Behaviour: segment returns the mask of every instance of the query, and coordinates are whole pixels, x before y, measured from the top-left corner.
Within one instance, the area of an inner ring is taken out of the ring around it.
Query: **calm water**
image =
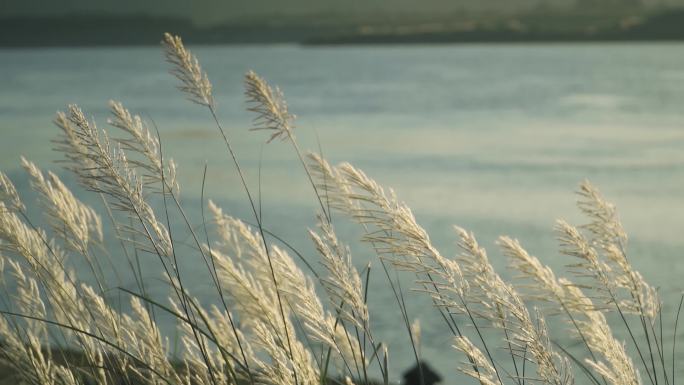
[[[291,111],[298,115],[297,136],[304,148],[317,149],[316,135],[326,155],[332,162],[351,161],[385,185],[394,187],[401,199],[407,202],[445,256],[455,254],[452,223],[474,230],[497,266],[505,275],[505,262],[493,244],[498,235],[508,234],[520,239],[528,250],[556,268],[568,261],[558,255],[551,227],[557,217],[577,222],[574,188],[587,177],[617,204],[630,238],[630,258],[650,282],[660,287],[665,301],[665,318],[668,323],[682,287],[684,211],[684,44],[589,44],[585,45],[518,45],[307,48],[288,46],[198,47],[195,51],[214,83],[220,118],[231,133],[249,178],[255,189],[260,162],[266,226],[315,258],[305,236],[307,227],[314,227],[315,201],[293,154],[283,142],[264,145],[265,133],[248,131],[252,117],[244,109],[241,78],[250,67],[284,90]],[[58,130],[50,124],[56,110],[76,102],[104,127],[108,99],[116,99],[158,124],[166,153],[179,163],[184,200],[197,224],[202,169],[208,163],[207,196],[221,203],[229,212],[250,220],[242,191],[209,116],[173,89],[175,85],[157,48],[0,50],[0,166],[26,191],[27,183],[18,167],[20,154],[54,170],[56,155],[48,150]],[[396,305],[381,274],[376,274],[371,283],[371,317],[381,339],[389,343],[396,378],[412,361]],[[451,375],[460,356],[444,353],[450,346],[444,326],[423,297],[409,294],[409,316],[422,319],[424,342],[422,354],[444,374]],[[207,302],[215,298],[194,255],[190,254],[184,262],[187,279],[195,284],[194,293]],[[352,248],[359,266],[375,259],[366,247]],[[340,223],[341,237],[354,244],[359,230]],[[155,261],[148,261],[145,268],[153,282]]]

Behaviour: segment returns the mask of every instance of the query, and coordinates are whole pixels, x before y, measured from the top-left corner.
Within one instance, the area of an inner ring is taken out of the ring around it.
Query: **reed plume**
[[[570,323],[590,352],[592,358],[587,358],[587,363],[595,369],[597,373],[605,378],[613,385],[625,384],[636,385],[641,384],[640,376],[631,359],[626,353],[624,342],[619,341],[613,334],[602,311],[594,305],[593,301],[583,293],[579,287],[567,279],[556,277],[552,270],[522,248],[519,242],[508,237],[503,237],[498,240],[506,255],[511,259],[513,267],[532,283],[526,286],[531,292],[531,298],[538,300],[544,300],[554,303],[559,307],[559,311],[567,316]],[[600,354],[599,359],[593,354]]]
[[[495,369],[479,348],[472,343],[467,337],[455,337],[453,347],[461,352],[469,358],[469,362],[464,362],[459,368],[460,371],[466,375],[475,379],[482,385],[500,385]]]
[[[270,142],[277,138],[286,139],[292,135],[294,115],[290,114],[282,92],[278,87],[274,89],[269,86],[264,79],[251,70],[245,76],[245,93],[249,105],[248,110],[256,114],[254,121],[255,126],[252,130],[268,130],[273,131],[267,142]]]
[[[162,43],[165,51],[166,60],[171,64],[172,68],[171,72],[182,84],[177,88],[188,95],[188,99],[198,104],[209,107],[214,105],[214,101],[212,91],[212,85],[208,78],[207,74],[203,71],[196,57],[187,51],[180,37],[165,33]]]
[[[600,281],[605,290],[622,289],[628,294],[628,298],[622,300],[623,310],[640,314],[648,318],[651,322],[655,322],[660,308],[660,300],[656,289],[647,283],[638,271],[633,269],[627,258],[627,236],[619,219],[615,206],[607,201],[597,189],[588,182],[580,183],[578,207],[591,221],[586,224],[580,226],[580,230],[585,230],[591,235],[586,241],[581,239],[580,231],[573,230],[566,223],[560,222],[558,226],[558,230],[564,242],[570,249],[569,254],[581,258],[582,252],[573,252],[573,243],[575,249],[597,248],[602,252],[592,251],[602,257],[601,263],[589,262],[588,267],[595,269],[602,268],[604,273],[595,272],[594,275],[607,274],[609,282]],[[591,254],[592,250],[586,250]]]

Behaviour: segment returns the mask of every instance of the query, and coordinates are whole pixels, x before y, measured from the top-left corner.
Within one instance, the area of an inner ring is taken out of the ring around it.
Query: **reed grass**
[[[290,143],[310,183],[318,209],[318,228],[308,230],[320,264],[305,259],[299,251],[275,242],[279,238],[263,227],[261,208],[246,180],[230,138],[217,116],[211,83],[196,57],[186,49],[180,37],[165,34],[163,51],[182,93],[209,113],[226,147],[253,217],[237,219],[209,200],[199,230],[180,202],[175,163],[164,155],[159,132],[118,102],[111,102],[107,129],[99,128],[78,106],[70,105],[54,119],[61,133],[55,149],[63,154],[62,164],[89,193],[101,196],[101,208],[86,205],[56,175],[23,158],[22,165],[37,195],[45,220],[33,219],[10,178],[0,171],[0,278],[4,292],[0,332],[0,362],[24,383],[40,385],[111,384],[282,384],[301,385],[390,383],[389,347],[376,338],[372,325],[373,310],[367,302],[370,265],[359,272],[348,247],[336,235],[332,212],[357,222],[364,234],[361,240],[375,251],[402,316],[399,326],[405,328],[420,369],[420,325],[411,323],[406,311],[405,291],[392,277],[393,271],[406,271],[415,276],[414,292],[432,303],[445,324],[444,332],[453,342],[453,362],[463,374],[482,385],[527,384],[569,385],[578,382],[600,385],[675,385],[677,329],[683,296],[675,320],[664,326],[661,297],[629,263],[626,235],[614,207],[588,182],[580,183],[578,206],[588,222],[577,226],[559,220],[556,227],[560,252],[570,259],[563,277],[526,251],[518,240],[502,236],[497,244],[521,279],[508,282],[494,269],[487,254],[470,231],[454,228],[460,254],[450,259],[434,246],[427,232],[392,190],[386,189],[351,164],[330,165],[319,153],[303,154],[294,135],[294,117],[289,111],[282,92],[251,71],[245,75],[245,95],[255,118],[254,129],[270,131],[267,143],[279,138]],[[195,259],[205,267],[216,292],[216,304],[206,307],[197,300],[177,261]],[[164,275],[169,297],[167,301],[149,296],[139,259],[153,258]],[[136,288],[132,290],[110,284],[102,262],[107,255],[125,259]],[[557,344],[545,320],[559,313],[584,351]],[[172,341],[161,333],[156,314],[171,316],[178,326],[178,353],[172,356]],[[103,221],[110,221],[122,250],[103,250]],[[629,339],[617,338],[607,318],[621,320]],[[172,222],[181,222],[192,248],[183,248]],[[78,277],[73,272],[74,263],[87,265],[92,277]],[[128,310],[111,300],[112,290],[128,299]],[[506,351],[505,362],[496,353]],[[153,200],[164,202],[157,210]]]

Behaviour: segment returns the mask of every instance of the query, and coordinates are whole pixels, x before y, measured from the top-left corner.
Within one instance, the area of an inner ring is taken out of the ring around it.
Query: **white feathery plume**
[[[12,304],[18,308],[13,310],[21,314],[28,315],[36,319],[27,318],[19,319],[6,315],[0,316],[0,337],[4,343],[0,346],[1,356],[0,360],[14,368],[26,383],[36,385],[74,385],[78,382],[70,369],[66,367],[55,363],[50,352],[43,349],[48,337],[46,323],[41,321],[47,314],[46,306],[41,297],[37,281],[26,274],[19,263],[9,259],[8,261],[17,291],[12,297]],[[0,257],[3,267],[5,259]]]
[[[93,235],[96,242],[102,242],[103,236],[101,219],[95,210],[78,200],[73,194],[54,173],[48,171],[46,179],[41,170],[33,163],[22,157],[21,161],[24,168],[30,176],[33,189],[41,194],[45,208],[51,221],[52,230],[61,236],[69,246],[85,255],[88,255],[88,246]]]
[[[626,290],[630,298],[622,301],[622,305],[626,311],[641,314],[649,319],[651,323],[655,323],[657,315],[660,311],[661,303],[656,289],[647,283],[639,272],[633,269],[627,258],[626,252],[628,239],[618,215],[615,205],[607,201],[599,191],[586,180],[580,185],[578,206],[583,213],[591,219],[590,223],[580,226],[580,229],[588,231],[591,235],[588,242],[592,247],[597,247],[601,250],[607,266],[611,268],[611,278],[619,288]]]
[[[270,142],[277,138],[284,140],[292,136],[292,132],[294,116],[290,114],[282,92],[279,88],[272,89],[264,79],[251,70],[245,76],[245,94],[249,103],[248,110],[256,113],[255,126],[252,130],[269,130],[274,131],[268,141]]]
[[[444,297],[447,293],[460,298],[467,289],[467,282],[462,279],[462,274],[457,263],[444,257],[433,245],[427,233],[416,221],[409,207],[398,201],[391,189],[388,193],[378,184],[361,171],[346,163],[333,168],[321,159],[315,156],[311,157],[314,164],[313,170],[318,183],[327,194],[331,201],[337,203],[336,207],[349,215],[367,229],[364,240],[372,245],[379,257],[389,261],[397,268],[413,272],[418,275],[420,284],[432,295],[436,305],[445,306]],[[450,301],[452,306],[460,301]]]
[[[129,159],[130,164],[143,170],[143,175],[147,178],[146,185],[151,185],[154,183],[160,183],[164,178],[165,187],[175,193],[180,189],[176,179],[176,166],[172,159],[166,160],[167,165],[163,165],[161,150],[159,140],[149,129],[140,116],[131,114],[130,111],[125,108],[122,103],[113,100],[109,102],[112,115],[107,121],[111,126],[121,129],[132,138],[115,138],[116,141],[121,144],[123,150],[131,152],[135,152],[143,156],[145,160],[141,160]]]
[[[533,298],[555,302],[567,313],[582,339],[591,352],[601,354],[602,360],[587,359],[587,362],[613,385],[641,385],[640,374],[634,366],[632,361],[625,351],[624,343],[619,342],[614,336],[603,313],[595,307],[592,301],[584,294],[580,288],[567,279],[557,278],[550,268],[544,265],[536,258],[523,249],[519,242],[508,237],[500,237],[499,242],[507,256],[511,259],[513,267],[534,283],[528,286],[533,292]]]
[[[262,365],[258,367],[267,384],[276,385],[286,384],[293,385],[314,385],[320,383],[320,375],[312,358],[308,350],[297,340],[291,336],[292,346],[291,355],[289,347],[283,344],[284,339],[278,337],[268,325],[257,321],[252,329],[254,334],[254,344],[259,346],[268,356],[271,361],[267,363],[261,362]],[[295,382],[294,372],[296,372],[298,381]],[[289,328],[286,330],[293,330]]]
[[[171,256],[173,248],[170,237],[165,225],[156,218],[154,211],[146,200],[144,184],[127,158],[125,151],[120,147],[113,146],[105,132],[98,130],[95,124],[88,121],[82,111],[76,105],[70,105],[67,114],[58,112],[55,122],[65,135],[57,143],[57,150],[64,153],[69,163],[68,168],[78,176],[81,183],[89,190],[98,193],[102,193],[110,199],[113,207],[129,215],[139,224],[138,228],[127,228],[148,240],[150,244],[138,244],[137,246],[147,251],[163,256]]]
[[[338,168],[330,165],[321,155],[314,153],[308,153],[309,163],[309,167],[316,180],[316,186],[322,193],[330,206],[343,212],[353,212],[359,209],[359,203],[351,198],[353,195],[352,187],[347,182]]]
[[[459,245],[462,250],[460,258],[464,273],[471,285],[472,290],[469,295],[478,300],[484,310],[478,313],[488,319],[495,327],[507,330],[507,338],[513,347],[525,347],[528,354],[528,359],[536,364],[536,369],[539,380],[547,384],[556,385],[570,385],[574,383],[570,363],[556,352],[551,345],[548,335],[548,330],[543,317],[538,310],[533,318],[529,312],[520,295],[495,272],[488,259],[484,249],[480,248],[473,235],[462,229],[455,227],[461,239]]]
[[[331,226],[321,219],[319,223],[323,237],[310,230],[309,233],[317,250],[323,259],[322,263],[328,273],[327,277],[322,279],[322,283],[330,299],[330,303],[337,309],[337,313],[344,319],[363,329],[367,329],[369,325],[369,315],[368,308],[364,300],[362,281],[356,268],[353,266],[349,249],[340,244]]]
[[[174,384],[183,384],[184,382],[175,369],[169,359],[168,350],[168,341],[162,337],[160,332],[156,324],[145,307],[137,297],[131,297],[131,304],[133,316],[124,315],[125,323],[129,326],[123,329],[125,339],[129,342],[125,347],[129,353],[141,359],[147,366],[136,365],[131,367],[131,371],[150,384],[166,384],[167,380]]]
[[[269,286],[263,286],[261,282],[257,280],[251,272],[245,269],[242,265],[234,263],[231,258],[221,253],[217,250],[212,250],[212,257],[215,261],[221,286],[225,293],[235,301],[233,305],[243,324],[244,325],[250,325],[258,320],[271,326],[274,331],[282,335],[282,323],[278,314],[277,303],[274,290]]]
[[[218,248],[211,248],[222,285],[228,295],[236,299],[236,305],[243,315],[249,314],[250,318],[258,319],[279,329],[281,322],[277,302],[277,298],[268,260],[260,235],[243,222],[226,214],[217,206],[211,202],[209,206],[213,214],[221,240]],[[274,272],[278,281],[282,285],[278,288],[285,293],[296,292],[300,288],[283,277],[285,268],[289,268],[289,264],[284,258],[287,254],[275,246],[272,253],[272,263]],[[231,256],[241,256],[237,258],[231,258]]]
[[[178,321],[178,329],[181,334],[180,339],[184,348],[182,352],[182,361],[185,368],[184,374],[189,382],[193,384],[231,384],[235,368],[232,360],[224,358],[223,351],[232,352],[235,345],[233,337],[235,334],[217,328],[222,322],[223,315],[218,313],[216,317],[210,317],[208,313],[198,306],[194,306],[197,310],[199,317],[196,317],[198,324],[184,321]],[[208,334],[216,339],[212,343],[209,337],[197,332],[203,322],[207,328]],[[183,314],[184,310],[171,298],[172,307],[176,313]],[[238,334],[243,340],[243,345],[248,344],[242,334]],[[197,299],[188,299],[197,305]],[[229,325],[224,325],[229,328]]]
[[[350,365],[363,359],[363,353],[355,351],[360,345],[356,337],[349,333],[344,327],[342,323],[337,321],[329,312],[325,311],[316,293],[314,284],[296,265],[290,256],[281,249],[273,246],[272,253],[275,269],[280,272],[278,281],[284,283],[280,288],[286,301],[296,317],[300,319],[309,337],[315,341],[320,342],[333,349],[346,364]]]
[[[466,375],[475,379],[482,385],[501,385],[498,379],[495,369],[479,348],[478,348],[466,337],[455,337],[453,347],[463,353],[469,358],[468,362],[463,362],[458,368],[458,370]],[[474,367],[478,368],[476,371]]]
[[[98,325],[94,329],[95,334],[118,347],[126,351],[131,344],[131,336],[135,334],[135,326],[130,316],[124,315],[110,307],[103,298],[91,287],[85,284],[80,284],[80,291],[84,307],[88,309],[88,315],[91,319],[91,325]],[[122,354],[116,349],[106,344],[102,344],[101,348],[107,352],[106,359],[108,369],[129,381],[132,367],[136,366],[138,363],[133,361],[130,357]],[[147,356],[135,357],[141,362],[146,362]]]
[[[67,282],[63,268],[64,255],[57,246],[49,242],[46,233],[38,228],[32,228],[22,221],[17,214],[7,209],[3,202],[0,202],[0,240],[5,241],[0,244],[0,248],[14,255],[21,256],[31,267],[40,280],[46,284],[54,284],[53,290],[64,286],[71,287]]]
[[[2,362],[11,366],[22,378],[25,383],[33,385],[80,385],[80,383],[69,368],[55,363],[43,353],[43,341],[39,339],[28,330],[19,331],[12,327],[5,317],[0,317],[0,334],[3,338],[3,344],[0,348],[3,357]],[[18,337],[20,333],[26,334],[27,341],[20,340]]]
[[[602,246],[615,243],[625,246],[628,239],[620,220],[615,205],[605,200],[601,193],[588,181],[585,181],[580,184],[580,188],[577,193],[580,197],[577,203],[578,207],[585,215],[591,219],[591,222],[580,227],[590,232],[593,236],[593,241]]]
[[[522,274],[522,277],[531,280],[533,283],[524,286],[530,290],[529,298],[534,300],[550,302],[564,308],[564,310],[581,313],[595,309],[593,304],[589,303],[574,296],[569,296],[567,290],[557,277],[551,268],[542,264],[539,259],[529,254],[521,245],[519,241],[503,235],[496,243],[502,248],[504,255],[508,257],[513,268]]]
[[[45,233],[41,229],[29,227],[13,212],[3,210],[4,203],[0,202],[0,239],[4,240],[2,247],[25,261],[43,286],[52,314],[57,323],[73,329],[64,328],[62,332],[65,336],[75,337],[88,362],[94,369],[88,372],[101,383],[106,384],[105,374],[102,368],[103,358],[103,353],[101,345],[93,339],[72,330],[78,330],[88,332],[97,332],[98,325],[91,322],[89,309],[85,307],[71,278],[64,267],[65,255],[53,242],[49,242]]]
[[[162,362],[161,355],[148,353],[164,351],[160,341],[154,341],[154,327],[150,326],[151,320],[144,311],[137,310],[137,315],[143,320],[135,322],[128,316],[120,316],[105,304],[104,300],[89,287],[85,285],[76,286],[74,280],[65,269],[65,256],[55,244],[48,241],[47,235],[41,229],[29,227],[13,212],[4,209],[4,203],[0,202],[0,237],[3,241],[1,247],[26,261],[43,286],[50,307],[51,313],[57,323],[66,326],[61,331],[65,337],[75,339],[91,368],[87,372],[97,383],[106,384],[110,374],[106,370],[105,365],[113,370],[117,364],[123,373],[128,373],[124,368],[134,369],[139,372],[143,369],[126,365],[126,360],[113,358],[121,352],[84,333],[88,333],[112,341],[122,342],[120,348],[131,353],[142,362],[155,369]],[[147,373],[145,379],[150,378],[151,383],[157,383],[161,380],[158,376]],[[156,361],[147,361],[156,356]],[[173,367],[167,363],[167,368]],[[115,354],[109,356],[107,352]]]
[[[604,377],[613,385],[641,385],[641,378],[639,372],[635,367],[625,348],[624,343],[619,341],[613,336],[612,331],[603,313],[597,310],[589,310],[585,311],[586,320],[578,320],[578,325],[584,336],[590,349],[600,354],[603,359],[586,359],[587,363],[600,375]],[[560,283],[567,288],[568,297],[574,298],[576,302],[586,302],[585,308],[592,305],[591,300],[585,296],[580,289],[567,280],[560,279]]]
[[[226,294],[235,300],[236,313],[245,318],[245,322],[258,319],[276,328],[279,323],[278,319],[277,300],[275,291],[272,286],[272,280],[263,277],[263,274],[256,274],[251,267],[260,265],[265,253],[262,243],[257,239],[257,235],[250,230],[244,223],[223,213],[219,207],[210,202],[209,207],[213,213],[218,232],[221,239],[218,244],[219,247],[210,247],[211,256],[216,266],[218,277],[222,287]],[[229,255],[240,257],[233,258]]]
[[[210,209],[218,226],[222,245],[231,246],[223,251],[238,250],[239,259],[234,260],[215,248],[211,248],[212,256],[215,262],[222,287],[227,295],[233,299],[236,312],[241,315],[242,326],[249,329],[253,347],[258,347],[268,355],[275,364],[273,368],[262,367],[270,381],[283,381],[287,383],[294,380],[293,370],[296,371],[300,383],[310,381],[318,375],[309,353],[295,335],[294,328],[289,318],[293,311],[304,319],[305,327],[310,332],[325,328],[323,342],[331,342],[332,335],[330,316],[323,311],[312,284],[285,251],[275,246],[271,247],[271,265],[279,285],[278,289],[287,305],[285,319],[281,315],[278,306],[278,300],[271,273],[268,257],[258,234],[241,221],[224,214],[221,209],[211,202]],[[237,244],[227,245],[232,241],[237,241]],[[336,350],[343,352],[342,347],[337,347]]]
[[[41,297],[38,283],[34,278],[27,276],[19,263],[13,260],[7,260],[12,271],[11,274],[13,276],[16,287],[16,292],[12,297],[12,302],[18,309],[23,314],[29,315],[37,319],[28,319],[23,320],[27,326],[25,329],[29,334],[34,336],[37,340],[44,340],[47,336],[47,331],[46,324],[40,320],[45,318],[47,314],[46,307]]]
[[[165,33],[162,43],[164,49],[167,62],[172,65],[170,73],[180,80],[182,84],[177,88],[187,94],[189,99],[198,104],[213,108],[214,102],[212,91],[212,85],[208,78],[207,74],[203,71],[196,57],[186,49],[180,37]]]
[[[15,186],[6,174],[0,171],[0,201],[5,201],[8,206],[12,209],[16,211],[21,211],[25,210],[25,206],[21,200]]]
[[[620,311],[637,314],[641,314],[649,319],[652,324],[656,321],[656,317],[660,309],[660,302],[657,290],[649,285],[637,271],[633,270],[621,251],[613,246],[606,247],[608,261],[604,261],[602,257],[578,229],[561,220],[556,223],[556,228],[561,245],[561,252],[566,255],[578,258],[580,262],[571,266],[576,269],[575,274],[581,277],[590,276],[595,283],[593,288],[601,299],[609,304],[613,303],[620,307]],[[620,295],[620,288],[625,291],[627,295]]]
[[[642,275],[638,271],[634,270],[628,261],[623,251],[613,244],[607,247],[605,251],[606,258],[619,268],[612,270],[617,271],[614,278],[617,285],[629,292],[631,299],[622,302],[622,306],[628,311],[642,314],[648,318],[654,324],[661,309],[661,301],[657,289],[646,282]]]

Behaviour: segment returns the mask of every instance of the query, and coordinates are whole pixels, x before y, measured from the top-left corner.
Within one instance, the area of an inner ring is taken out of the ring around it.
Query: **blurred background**
[[[232,0],[228,1],[212,0],[187,1],[183,0],[115,1],[62,0],[58,1],[28,0],[4,0],[0,5],[0,46],[21,46],[125,44],[151,44],[156,42],[160,31],[171,27],[190,42],[201,43],[290,42],[316,44],[381,42],[386,43],[423,42],[634,40],[669,40],[682,38],[683,0],[426,0],[419,3],[409,0],[352,0],[343,2],[331,0]]]
[[[59,130],[50,123],[56,111],[76,102],[102,127],[106,127],[109,99],[118,100],[159,129],[166,155],[178,162],[182,197],[194,223],[200,224],[202,172],[207,164],[206,196],[221,204],[228,213],[251,221],[244,194],[210,116],[178,92],[159,45],[163,31],[181,34],[213,82],[219,117],[232,137],[253,189],[261,188],[265,226],[297,247],[312,261],[318,260],[305,231],[315,227],[316,201],[294,154],[286,143],[266,143],[266,133],[249,131],[253,116],[246,111],[241,78],[251,68],[282,89],[291,111],[298,116],[296,135],[304,149],[322,152],[333,163],[349,161],[395,191],[412,209],[444,256],[456,255],[454,224],[473,230],[504,277],[512,276],[494,242],[499,235],[515,236],[532,253],[559,271],[570,261],[559,255],[552,227],[557,217],[581,224],[575,205],[577,184],[587,178],[617,205],[630,239],[628,254],[633,264],[660,290],[664,300],[664,321],[671,324],[681,291],[684,202],[684,0],[393,0],[338,1],[322,0],[183,1],[179,0],[67,1],[0,0],[0,167],[28,195],[28,179],[18,164],[21,154],[56,172],[77,189],[75,180],[55,163],[61,156],[50,150]],[[371,281],[371,319],[380,339],[389,343],[394,381],[412,364],[412,353],[386,278],[375,272]],[[459,356],[452,352],[444,324],[423,295],[407,293],[409,317],[420,319],[423,329],[422,356],[452,383]],[[361,230],[339,218],[335,220],[342,239],[350,245],[359,268],[371,261],[379,273],[379,263],[369,248],[357,245]],[[196,295],[209,304],[217,299],[193,253],[182,260]],[[158,279],[158,267],[152,257],[144,266],[151,283]],[[115,266],[125,273],[127,265],[113,252]],[[407,292],[413,279],[401,276]],[[125,276],[119,285],[136,288]],[[169,296],[160,283],[156,296]],[[97,196],[83,199],[97,205]],[[30,208],[40,218],[40,207]],[[568,334],[558,333],[560,343]]]

